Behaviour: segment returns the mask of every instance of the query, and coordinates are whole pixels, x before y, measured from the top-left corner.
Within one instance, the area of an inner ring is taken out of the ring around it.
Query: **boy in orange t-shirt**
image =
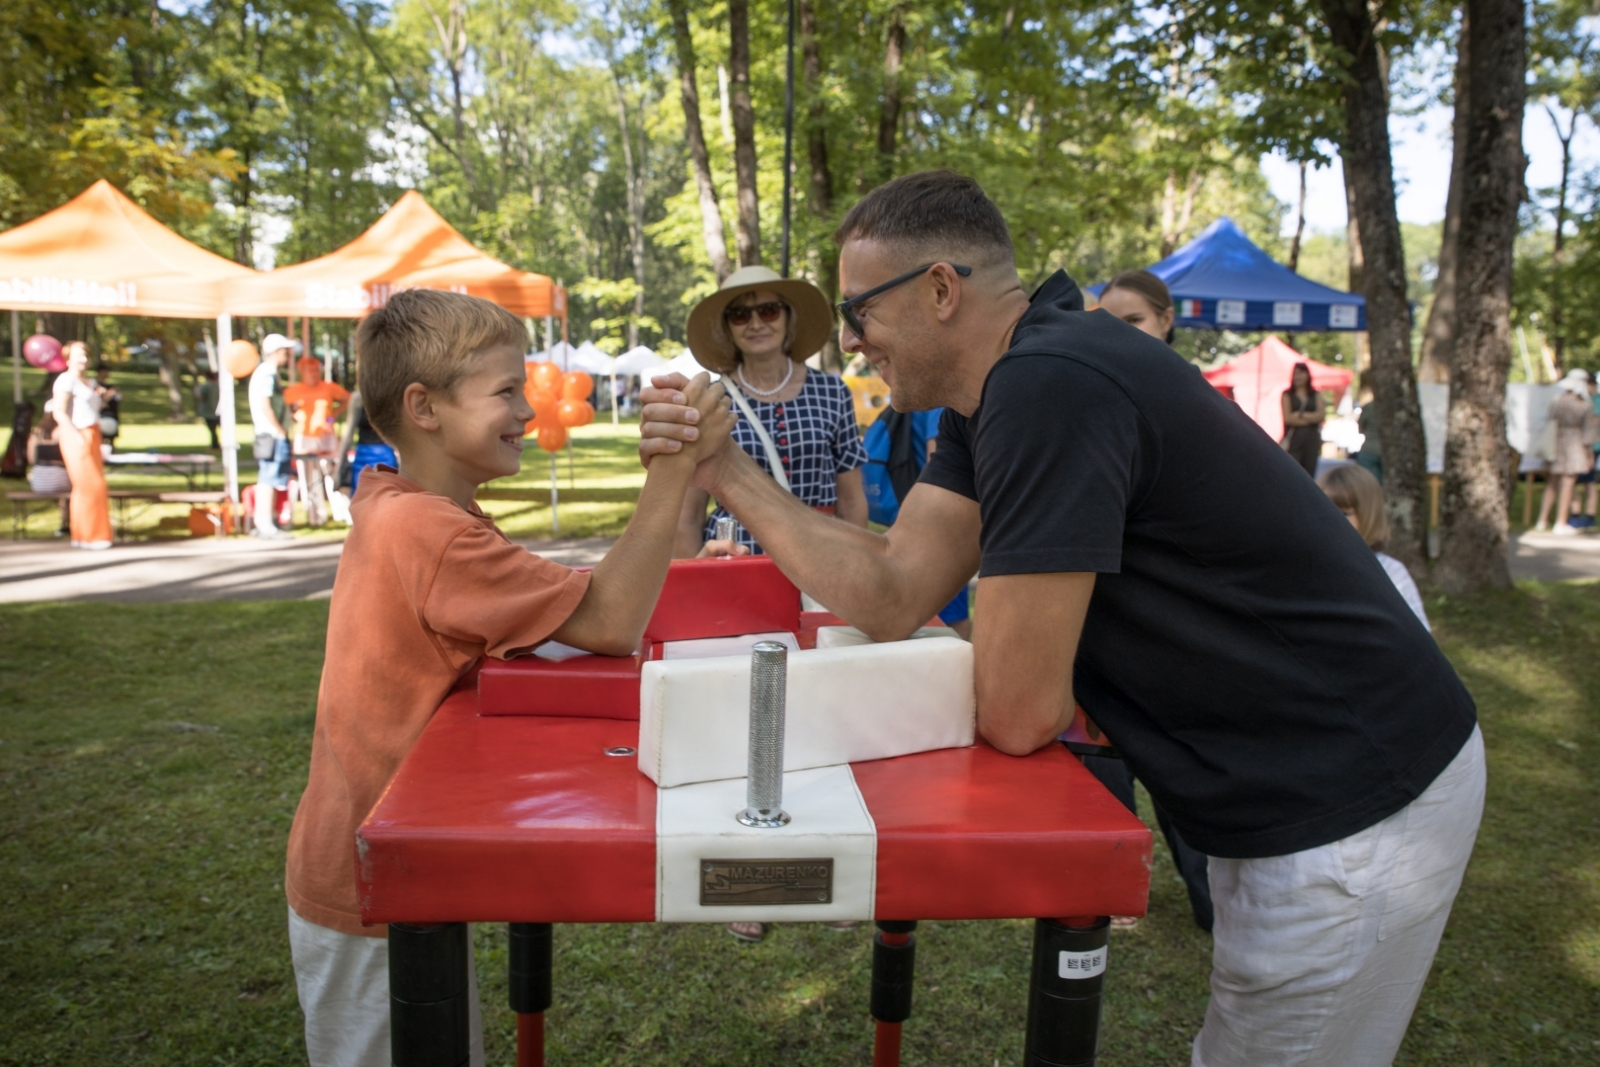
[[[635,650],[665,579],[685,490],[699,455],[720,446],[734,424],[726,394],[702,375],[684,391],[701,416],[699,441],[650,463],[635,515],[616,544],[590,574],[571,571],[512,544],[473,502],[479,485],[519,471],[525,424],[534,415],[523,395],[525,331],[522,322],[488,301],[447,292],[413,290],[399,293],[362,323],[358,335],[364,403],[371,422],[400,455],[400,470],[376,467],[363,474],[333,591],[308,782],[290,831],[285,881],[292,949],[311,1067],[385,1067],[390,1061],[385,931],[361,926],[357,896],[354,834],[445,696],[485,655],[504,659],[551,639],[596,653],[624,655]],[[473,1064],[482,1064],[482,1046],[473,991]]]

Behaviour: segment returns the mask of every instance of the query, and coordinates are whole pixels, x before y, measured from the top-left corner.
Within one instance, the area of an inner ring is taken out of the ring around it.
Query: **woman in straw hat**
[[[832,329],[832,311],[819,289],[804,281],[784,278],[766,267],[745,267],[729,276],[718,291],[701,301],[690,313],[686,332],[690,349],[699,365],[722,376],[741,413],[732,440],[805,504],[862,527],[868,524],[861,469],[866,460],[849,390],[839,377],[810,370],[803,361],[821,349]],[[760,546],[740,527],[731,543],[715,539],[717,520],[731,517],[720,505],[707,517],[708,493],[691,488],[680,520],[676,554],[680,557],[761,552]]]

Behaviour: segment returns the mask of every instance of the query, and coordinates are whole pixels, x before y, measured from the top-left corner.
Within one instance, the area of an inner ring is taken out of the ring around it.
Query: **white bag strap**
[[[773,477],[786,492],[792,492],[791,486],[782,464],[780,455],[771,437],[729,375],[725,375],[720,378],[729,395],[749,422],[761,443],[766,454]]]

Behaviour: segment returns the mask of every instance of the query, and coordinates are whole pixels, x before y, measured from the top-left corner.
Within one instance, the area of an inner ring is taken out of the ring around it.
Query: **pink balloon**
[[[59,353],[41,368],[48,373],[57,373],[64,372],[68,367],[68,363],[64,356]]]
[[[26,361],[36,368],[47,369],[47,364],[61,356],[62,344],[50,335],[36,334],[26,339],[23,344],[23,354]]]

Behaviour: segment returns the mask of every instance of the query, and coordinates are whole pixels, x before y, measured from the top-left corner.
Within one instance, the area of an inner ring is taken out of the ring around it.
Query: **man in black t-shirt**
[[[1104,312],[1086,312],[1075,282],[1057,272],[1030,299],[1021,288],[1004,219],[972,180],[943,171],[898,178],[863,198],[840,227],[843,346],[879,366],[898,410],[946,407],[935,453],[886,535],[850,528],[797,506],[736,449],[705,460],[696,475],[811,595],[880,641],[907,636],[979,570],[974,640],[979,732],[998,749],[1022,755],[1051,742],[1070,722],[1076,700],[1102,727],[1190,843],[1210,855],[1216,929],[1211,1003],[1193,1055],[1198,1067],[1292,1064],[1387,1065],[1403,1037],[1470,854],[1483,803],[1484,767],[1473,702],[1451,667],[1352,528],[1287,455],[1170,348]],[[679,380],[660,378],[644,399],[643,458],[673,449],[687,430]]]

